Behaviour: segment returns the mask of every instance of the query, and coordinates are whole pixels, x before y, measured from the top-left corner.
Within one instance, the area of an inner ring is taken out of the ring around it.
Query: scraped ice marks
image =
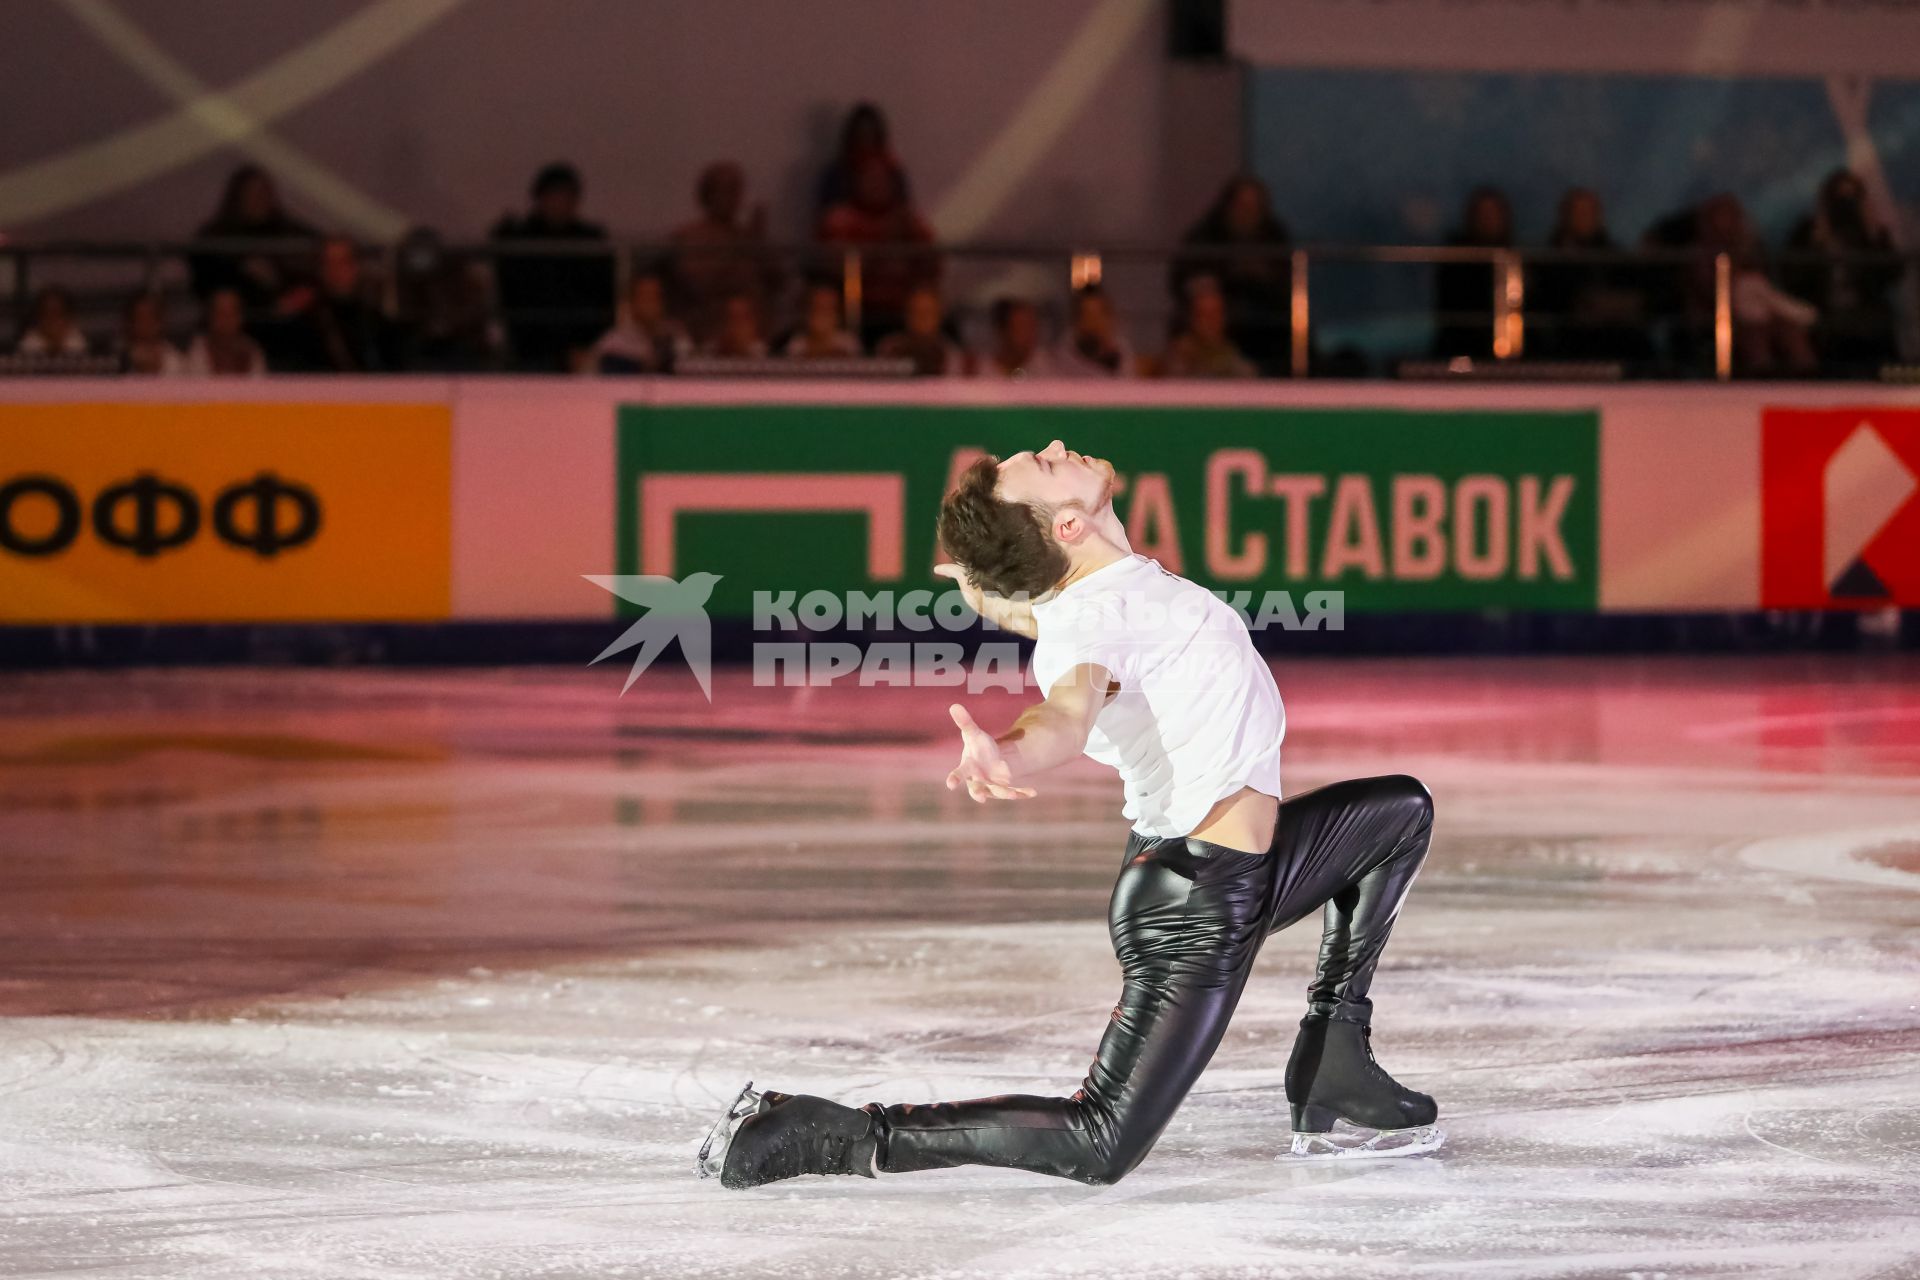
[[[1830,1106],[1756,1109],[1747,1113],[1743,1122],[1746,1132],[1764,1146],[1802,1158],[1856,1168],[1865,1166],[1908,1175],[1920,1174],[1920,1096],[1909,1089],[1908,1096],[1885,1102],[1864,1103],[1854,1110],[1841,1112]]]
[[[1748,865],[1800,877],[1845,881],[1896,891],[1920,892],[1920,872],[1910,869],[1914,859],[1889,855],[1920,841],[1920,823],[1876,828],[1865,828],[1767,838],[1752,842],[1740,850],[1740,860]]]
[[[0,1098],[54,1086],[65,1087],[90,1067],[93,1056],[83,1043],[62,1044],[51,1038],[36,1036],[18,1039],[0,1049]]]

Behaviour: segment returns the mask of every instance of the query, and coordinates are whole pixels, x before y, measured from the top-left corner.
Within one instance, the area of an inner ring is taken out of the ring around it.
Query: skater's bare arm
[[[968,606],[996,627],[1030,638],[1037,638],[1037,627],[1029,603],[987,593],[969,580],[959,564],[943,563],[935,566],[936,575],[953,580],[959,587]]]
[[[1050,769],[1080,754],[1113,681],[1104,667],[1086,663],[1073,669],[1052,686],[1045,701],[1025,710],[1006,733],[995,739],[982,730],[963,707],[954,703],[949,710],[962,736],[963,754],[959,765],[948,775],[949,790],[965,786],[973,800],[1028,798],[1035,794],[1032,788],[1017,786],[1014,781]]]

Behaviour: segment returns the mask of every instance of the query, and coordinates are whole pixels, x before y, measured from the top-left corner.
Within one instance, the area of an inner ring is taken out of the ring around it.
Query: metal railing
[[[1394,320],[1404,329],[1465,338],[1460,352],[1404,340],[1382,344],[1393,358],[1382,371],[1477,376],[1536,368],[1592,376],[1622,375],[1731,378],[1740,372],[1738,340],[1751,302],[1741,294],[1755,278],[1771,282],[1757,306],[1803,282],[1842,271],[1874,281],[1863,292],[1884,314],[1888,365],[1918,358],[1914,294],[1920,255],[1772,253],[1763,266],[1699,248],[1614,251],[1326,244],[1197,245],[979,243],[936,245],[749,244],[731,248],[661,241],[526,240],[435,244],[431,270],[467,272],[496,328],[611,322],[636,272],[659,270],[670,280],[688,259],[763,269],[768,283],[757,302],[776,315],[789,312],[802,284],[824,280],[840,291],[846,327],[857,334],[880,318],[875,271],[894,277],[906,266],[943,283],[953,328],[980,330],[992,299],[1005,295],[1033,301],[1061,327],[1072,291],[1105,284],[1143,346],[1168,340],[1183,304],[1179,281],[1215,274],[1235,308],[1234,327],[1265,327],[1278,354],[1262,372],[1303,377],[1342,370],[1321,352],[1325,336]],[[0,351],[10,351],[42,286],[58,283],[81,301],[82,316],[94,318],[137,292],[157,292],[183,309],[193,297],[201,263],[268,262],[289,282],[311,282],[314,241],[274,239],[123,242],[80,241],[0,242]],[[584,260],[605,264],[604,296],[584,306],[530,308],[504,299],[500,266]],[[359,247],[372,291],[390,313],[404,310],[406,290],[424,275],[402,244]],[[1583,275],[1626,307],[1597,320],[1578,311],[1579,298],[1542,301],[1548,286],[1578,286]],[[1597,344],[1568,341],[1584,328],[1633,338],[1657,354],[1645,358],[1565,355]],[[1354,272],[1428,272],[1432,287],[1355,288]],[[1484,272],[1482,303],[1461,298],[1461,285]],[[1242,289],[1251,267],[1259,288]],[[1686,341],[1663,346],[1673,331]]]

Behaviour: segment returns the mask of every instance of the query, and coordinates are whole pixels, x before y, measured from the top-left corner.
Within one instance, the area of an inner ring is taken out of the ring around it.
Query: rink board
[[[1115,507],[1139,548],[1216,590],[1341,590],[1349,612],[1689,613],[1920,605],[1920,391],[1874,386],[1537,386],[1329,384],[842,383],[472,379],[272,379],[246,383],[22,381],[0,385],[0,623],[576,621],[613,617],[621,605],[588,575],[717,572],[714,617],[745,617],[754,590],[902,591],[934,585],[932,514],[949,479],[977,453],[1040,446],[1053,436],[1113,460],[1121,482]],[[198,507],[195,538],[181,538],[183,493]]]

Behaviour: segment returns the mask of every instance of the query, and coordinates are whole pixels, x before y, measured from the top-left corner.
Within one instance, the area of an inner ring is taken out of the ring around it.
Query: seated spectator
[[[495,258],[497,289],[517,367],[530,371],[570,371],[578,354],[612,324],[615,281],[612,254],[553,254],[511,253],[501,250]],[[525,218],[504,217],[491,232],[495,242],[534,241],[605,242],[605,229],[579,217],[584,185],[578,172],[569,164],[558,162],[543,167],[531,185],[532,206]]]
[[[1170,346],[1165,363],[1164,375],[1174,378],[1244,378],[1256,376],[1257,370],[1228,336],[1226,300],[1221,289],[1209,276],[1195,276],[1190,279],[1185,327]]]
[[[166,339],[161,301],[157,294],[143,293],[134,296],[127,305],[124,320],[125,328],[120,352],[123,372],[130,375],[171,376],[185,373],[186,365],[183,354]]]
[[[1716,259],[1723,255],[1730,259],[1734,371],[1744,376],[1809,373],[1818,365],[1810,334],[1819,314],[1811,305],[1778,289],[1768,277],[1764,246],[1737,198],[1723,192],[1707,200],[1698,211],[1695,243],[1703,254],[1687,276],[1687,313],[1712,323],[1716,298]]]
[[[246,332],[244,307],[240,293],[233,289],[217,290],[207,301],[205,327],[190,345],[186,354],[186,372],[194,376],[239,376],[262,377],[267,373],[266,359],[260,347]]]
[[[1652,356],[1645,299],[1636,265],[1607,261],[1543,261],[1528,271],[1524,298],[1528,322],[1527,353],[1565,360],[1638,362]],[[1618,248],[1605,225],[1603,207],[1597,194],[1585,188],[1572,188],[1563,196],[1548,244],[1551,249],[1595,253],[1614,253]]]
[[[943,308],[938,290],[930,285],[921,285],[907,299],[905,328],[882,339],[874,354],[881,357],[912,360],[915,375],[924,377],[961,376],[969,371],[969,362],[964,351],[947,337],[943,329]]]
[[[658,272],[643,272],[633,275],[619,323],[602,336],[588,354],[584,372],[604,374],[671,373],[679,359],[693,350],[687,330],[666,313],[664,285]]]
[[[620,308],[620,321],[607,331],[588,353],[586,371],[595,374],[670,374],[683,356],[693,351],[693,342],[680,322],[666,314],[666,287],[656,271],[642,271],[628,282],[625,307]]]
[[[852,358],[864,354],[859,341],[842,327],[841,297],[838,290],[831,285],[814,282],[806,291],[803,323],[783,347],[782,354],[790,358],[815,359]]]
[[[1651,249],[1687,249],[1695,251],[1684,263],[1663,265],[1650,275],[1656,314],[1670,325],[1670,355],[1677,364],[1698,368],[1709,363],[1713,357],[1718,296],[1716,260],[1723,255],[1729,260],[1734,371],[1759,375],[1781,369],[1806,373],[1817,363],[1809,333],[1818,317],[1814,307],[1776,288],[1767,275],[1764,248],[1738,200],[1730,193],[1722,193],[1660,219],[1644,235],[1642,244]]]
[[[854,202],[858,174],[869,160],[877,159],[891,172],[897,202],[911,206],[910,185],[905,171],[891,150],[888,124],[880,108],[872,102],[862,101],[853,106],[844,120],[837,152],[822,172],[816,187],[815,214],[822,217],[835,206]]]
[[[1138,372],[1135,356],[1124,335],[1120,333],[1112,305],[1106,293],[1097,284],[1079,289],[1073,297],[1070,329],[1056,348],[1053,372],[1060,376],[1087,378],[1132,377]]]
[[[1713,333],[1712,262],[1690,257],[1683,261],[1647,262],[1643,276],[1651,326],[1661,339],[1670,362],[1678,367],[1696,367],[1711,360]],[[1657,220],[1644,232],[1639,246],[1646,251],[1693,250],[1699,247],[1700,205],[1689,205]]]
[[[936,281],[941,268],[937,256],[904,247],[931,244],[932,230],[902,196],[895,172],[882,157],[870,156],[854,171],[852,198],[831,208],[821,220],[816,237],[825,244],[861,251],[861,292],[862,342],[871,346],[883,335],[903,326],[907,296],[919,285]]]
[[[1268,190],[1258,178],[1242,174],[1228,180],[1205,215],[1186,234],[1183,241],[1192,251],[1174,260],[1170,285],[1177,301],[1186,302],[1190,280],[1202,276],[1213,277],[1226,305],[1228,337],[1271,376],[1286,373],[1290,358],[1291,258],[1288,229],[1273,211]],[[1249,251],[1257,247],[1270,248],[1268,254]]]
[[[408,370],[453,373],[486,371],[496,367],[498,349],[487,286],[477,264],[468,255],[449,253],[437,233],[427,228],[415,228],[402,240],[396,255],[396,321],[406,340],[401,362]]]
[[[727,301],[723,314],[723,325],[713,339],[702,347],[701,353],[706,356],[728,358],[766,358],[769,350],[760,330],[760,310],[752,298],[738,294]]]
[[[1011,378],[1052,376],[1056,371],[1053,356],[1041,347],[1039,314],[1034,305],[1023,299],[1004,297],[992,304],[991,317],[994,333],[994,345],[981,369],[982,375]]]
[[[283,247],[267,245],[239,254],[208,251],[192,254],[189,262],[193,292],[204,302],[222,288],[238,291],[245,312],[263,315],[271,311],[285,292],[309,280],[308,268],[318,231],[283,210],[273,179],[258,165],[248,164],[235,169],[229,176],[219,208],[196,232],[197,240],[235,239],[285,242]]]
[[[1493,356],[1495,311],[1494,304],[1495,265],[1490,260],[1446,262],[1437,267],[1435,295],[1436,323],[1435,356],[1445,359],[1464,357],[1484,360]],[[1467,201],[1461,227],[1447,240],[1450,246],[1483,249],[1511,248],[1513,241],[1511,207],[1505,194],[1492,187],[1475,188]]]
[[[668,281],[675,313],[684,320],[694,341],[704,344],[715,338],[723,326],[731,298],[746,297],[757,307],[764,323],[768,299],[778,292],[782,278],[778,262],[766,250],[766,206],[758,203],[744,220],[740,214],[746,199],[746,177],[738,164],[718,161],[702,171],[695,192],[701,214],[670,233],[675,249],[670,264]]]
[[[1892,293],[1904,270],[1898,261],[1843,261],[1839,255],[1892,254],[1896,251],[1889,231],[1871,211],[1861,179],[1844,168],[1827,176],[1812,214],[1798,223],[1789,240],[1790,250],[1811,255],[1834,255],[1827,261],[1797,261],[1785,274],[1785,282],[1791,293],[1809,300],[1821,313],[1811,336],[1827,372],[1842,376],[1875,376],[1882,365],[1897,359],[1896,318]]]
[[[376,373],[398,372],[401,368],[402,334],[364,287],[357,247],[345,237],[328,237],[322,244],[317,286],[308,292],[294,312],[301,336],[298,353],[290,368],[311,372]]]
[[[23,356],[68,357],[87,356],[90,352],[90,346],[85,336],[74,323],[72,299],[66,290],[57,286],[50,286],[40,290],[34,299],[28,325],[17,343],[16,353]]]

